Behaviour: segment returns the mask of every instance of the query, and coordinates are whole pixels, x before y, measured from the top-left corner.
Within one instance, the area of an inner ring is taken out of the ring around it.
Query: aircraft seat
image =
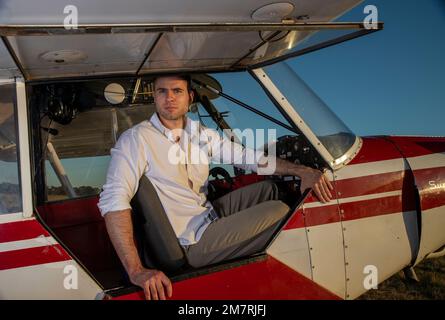
[[[170,223],[155,189],[149,179],[144,175],[139,182],[139,187],[137,192],[133,198],[131,203],[133,215],[134,227],[138,249],[142,262],[147,268],[154,268],[171,272],[177,271],[187,266],[187,259],[183,250]]]

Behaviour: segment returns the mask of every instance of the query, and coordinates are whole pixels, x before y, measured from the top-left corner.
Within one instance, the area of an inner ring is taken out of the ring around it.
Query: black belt
[[[212,222],[220,218],[219,217],[219,216],[213,208],[212,208],[205,218],[205,220],[210,221],[208,222]]]
[[[219,219],[219,216],[216,211],[212,208],[209,212],[204,218],[204,222],[198,229],[198,230],[207,222],[211,223],[214,221]],[[188,247],[191,245],[180,245],[186,250],[188,250]]]

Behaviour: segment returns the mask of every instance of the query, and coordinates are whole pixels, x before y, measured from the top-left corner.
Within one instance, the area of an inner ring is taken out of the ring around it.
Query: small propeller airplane
[[[255,0],[235,1],[160,1],[71,1],[79,16],[67,28],[65,5],[55,0],[33,1],[0,1],[0,196],[0,299],[144,299],[143,291],[130,283],[109,239],[97,202],[104,181],[111,148],[121,133],[154,114],[153,77],[160,74],[190,73],[197,98],[189,116],[214,129],[274,129],[278,136],[274,144],[278,157],[325,171],[335,188],[331,202],[321,203],[310,192],[299,189],[299,179],[289,176],[263,176],[224,165],[213,165],[210,171],[209,198],[266,179],[271,179],[278,185],[283,200],[291,209],[282,225],[265,250],[254,255],[196,269],[187,265],[176,239],[165,232],[150,240],[150,261],[169,276],[173,284],[173,299],[354,299],[401,270],[415,278],[414,267],[424,259],[441,257],[445,252],[445,137],[357,136],[330,110],[287,64],[290,59],[381,30],[384,24],[379,22],[374,30],[367,28],[364,22],[336,22],[337,18],[361,3],[357,0],[289,0],[273,3]],[[151,230],[160,229],[154,222]]]

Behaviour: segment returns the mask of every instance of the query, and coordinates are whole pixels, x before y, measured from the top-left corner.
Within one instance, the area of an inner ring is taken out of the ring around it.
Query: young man
[[[206,198],[206,192],[209,166],[207,161],[220,160],[233,163],[243,168],[254,170],[260,174],[265,165],[257,164],[261,154],[233,143],[213,130],[204,130],[206,153],[199,153],[206,161],[190,162],[190,151],[192,147],[204,148],[195,139],[197,123],[185,117],[193,98],[193,92],[190,87],[190,79],[186,76],[176,75],[158,77],[155,81],[155,98],[156,112],[149,121],[145,121],[123,133],[111,152],[111,159],[107,175],[107,180],[98,205],[104,218],[112,242],[130,278],[131,282],[143,288],[147,299],[165,299],[172,294],[172,284],[163,271],[147,269],[142,266],[134,240],[130,202],[137,190],[140,178],[145,175],[149,178],[156,190],[166,213],[191,265],[199,267],[204,265],[253,253],[263,248],[287,212],[289,208],[279,200],[276,186],[269,182],[257,183],[237,190],[211,203]],[[330,191],[334,188],[320,171],[274,158],[275,169],[273,173],[279,175],[293,175],[301,177],[301,190],[312,187],[318,198],[325,203],[332,198]],[[178,161],[177,154],[181,154],[186,161]],[[252,163],[247,163],[245,159],[257,159]]]

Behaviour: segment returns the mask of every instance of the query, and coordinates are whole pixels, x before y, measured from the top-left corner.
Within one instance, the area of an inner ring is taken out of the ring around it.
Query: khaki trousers
[[[197,243],[184,248],[189,264],[194,267],[198,267],[244,256],[250,255],[263,250],[283,219],[289,211],[289,207],[278,199],[278,188],[273,182],[266,180],[236,190],[216,200],[212,203],[220,218],[212,222],[204,232],[201,238]]]

